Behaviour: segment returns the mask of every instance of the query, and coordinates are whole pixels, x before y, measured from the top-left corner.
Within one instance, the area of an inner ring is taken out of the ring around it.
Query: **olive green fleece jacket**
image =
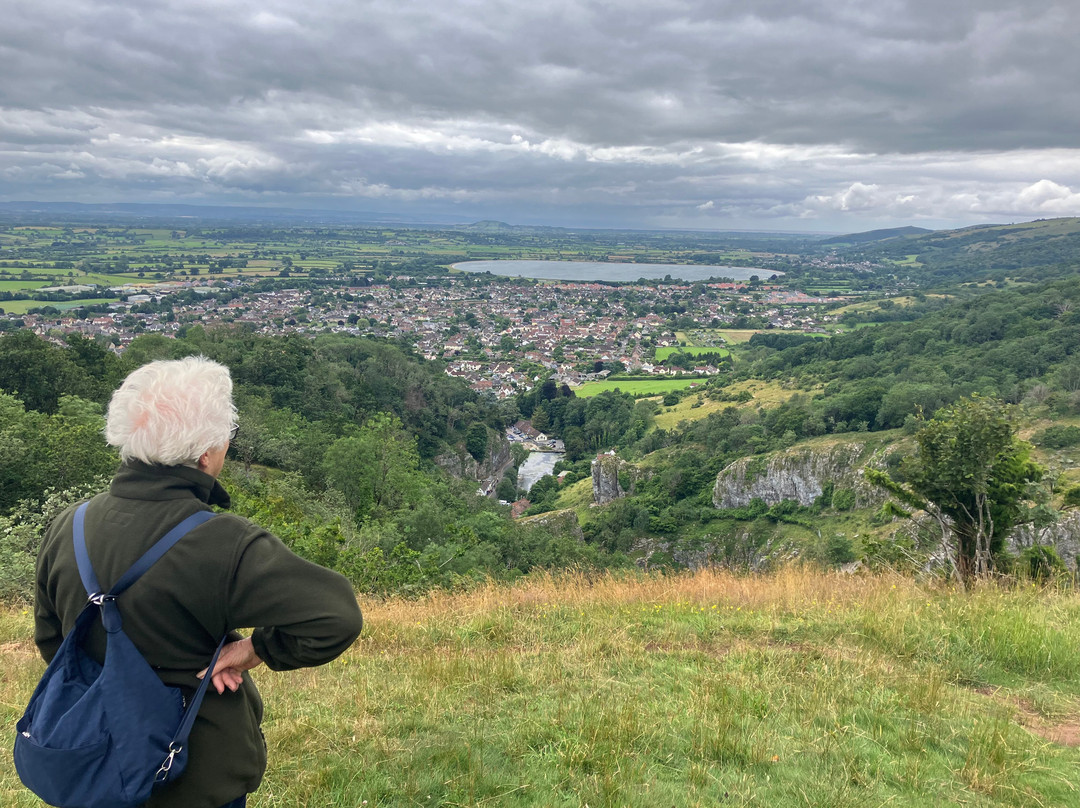
[[[272,670],[287,670],[329,662],[347,649],[360,633],[362,620],[354,592],[345,577],[297,557],[272,534],[240,516],[222,513],[191,531],[117,600],[125,632],[165,683],[193,692],[199,682],[195,674],[207,666],[223,634],[252,626],[254,651]],[[229,496],[213,477],[195,469],[127,462],[119,469],[108,491],[91,499],[84,523],[89,556],[101,585],[107,588],[166,532],[189,515],[214,505],[228,508]],[[147,805],[156,808],[216,808],[257,789],[266,766],[266,746],[260,729],[263,707],[257,688],[246,671],[241,688],[220,695],[210,686],[189,740],[189,762],[183,775],[156,793]],[[87,601],[74,556],[72,532],[74,505],[55,518],[45,533],[38,559],[35,607],[35,640],[45,660],[50,661]],[[104,631],[97,622],[87,647],[99,660],[104,658]]]

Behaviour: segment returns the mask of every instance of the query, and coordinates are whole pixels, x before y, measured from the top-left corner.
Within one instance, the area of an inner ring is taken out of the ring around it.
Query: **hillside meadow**
[[[323,668],[286,673],[255,672],[267,704],[265,729],[271,753],[270,770],[251,806],[719,806],[1059,806],[1080,804],[1080,598],[1070,589],[984,583],[971,592],[891,575],[849,576],[793,567],[760,577],[712,571],[666,576],[533,575],[512,585],[490,584],[462,593],[436,592],[418,600],[361,600],[367,620],[362,638],[342,658]],[[25,610],[0,612],[1,701],[8,726],[12,726],[43,667],[30,645],[31,619]],[[0,759],[0,805],[38,805],[19,786],[8,755]]]
[[[630,380],[624,379],[587,382],[574,389],[575,396],[586,398],[592,397],[604,392],[610,392],[619,391],[636,396],[660,394],[689,387],[695,384],[703,384],[705,380],[696,378],[668,379],[657,379],[646,378],[639,380]]]

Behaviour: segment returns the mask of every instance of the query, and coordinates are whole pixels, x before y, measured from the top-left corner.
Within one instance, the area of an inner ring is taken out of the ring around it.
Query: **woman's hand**
[[[256,667],[263,663],[255,652],[250,637],[224,644],[211,677],[211,683],[220,695],[227,688],[234,693],[239,688],[242,682],[242,672]],[[197,674],[198,678],[203,679],[207,672],[206,668]]]

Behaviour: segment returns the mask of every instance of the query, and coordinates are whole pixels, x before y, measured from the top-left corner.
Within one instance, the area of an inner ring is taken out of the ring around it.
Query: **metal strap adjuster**
[[[88,602],[100,607],[106,602],[116,601],[117,597],[114,595],[110,595],[102,593],[96,593],[88,596]]]
[[[167,778],[173,764],[175,756],[183,750],[183,746],[171,741],[169,748],[170,751],[168,756],[157,771],[154,780],[156,782],[164,782]]]

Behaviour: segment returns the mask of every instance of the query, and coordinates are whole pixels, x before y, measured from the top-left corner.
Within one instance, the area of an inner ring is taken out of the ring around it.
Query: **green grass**
[[[646,808],[657,806],[1061,806],[1078,804],[1076,729],[1080,710],[1080,599],[1075,593],[985,585],[970,593],[891,576],[853,577],[791,569],[756,578],[717,572],[661,577],[533,576],[515,584],[409,600],[366,601],[365,635],[344,657],[322,668],[285,673],[254,671],[267,705],[265,725],[272,764],[250,806],[574,806]],[[3,713],[12,725],[42,668],[29,646],[30,616],[14,611],[0,615]],[[19,788],[8,756],[0,760],[0,803],[11,807],[37,805]]]
[[[899,266],[907,266],[920,267],[924,265],[917,260],[917,254],[910,254],[901,259],[884,259],[888,262]]]
[[[11,292],[27,290],[28,291],[51,285],[49,281],[36,281],[8,280],[0,279],[0,291],[6,291]]]
[[[641,381],[616,380],[612,381],[588,382],[574,389],[575,394],[580,397],[589,397],[597,395],[603,392],[617,390],[634,395],[653,395],[686,388],[693,383],[703,384],[704,379],[645,379]]]
[[[0,301],[0,308],[9,314],[26,314],[32,309],[50,306],[59,310],[64,311],[84,305],[97,305],[118,302],[119,298],[99,298],[62,301],[21,300],[5,301]]]
[[[663,347],[655,349],[655,357],[658,361],[662,361],[677,353],[684,353],[694,357],[712,354],[723,356],[729,356],[731,351],[722,347],[712,347],[684,346],[682,347]]]

